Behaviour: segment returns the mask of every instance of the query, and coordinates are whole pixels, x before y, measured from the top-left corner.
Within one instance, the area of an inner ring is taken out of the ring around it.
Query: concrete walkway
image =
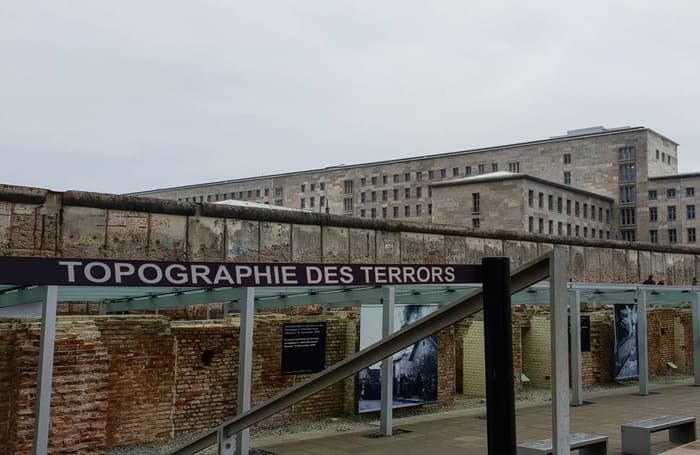
[[[486,454],[486,422],[483,417],[483,410],[470,412],[458,411],[450,413],[401,419],[397,419],[395,427],[410,432],[387,438],[367,438],[369,431],[307,435],[289,435],[280,438],[254,441],[253,446],[281,455],[344,454],[360,455],[379,454]],[[700,389],[687,385],[658,389],[649,396],[634,395],[628,387],[621,395],[591,397],[592,404],[571,409],[572,431],[600,434],[609,436],[609,454],[621,454],[620,425],[647,417],[666,415],[700,416]],[[550,407],[532,407],[517,410],[518,442],[550,437],[551,416]],[[653,453],[662,453],[679,445],[668,442],[667,431],[653,434]]]

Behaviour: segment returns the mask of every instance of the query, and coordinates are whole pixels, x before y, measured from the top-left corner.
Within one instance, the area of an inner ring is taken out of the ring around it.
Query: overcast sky
[[[452,151],[545,138],[587,126],[648,126],[680,143],[680,171],[700,171],[700,1],[529,1],[525,2],[292,0],[208,1],[7,0],[0,3],[0,183],[118,193],[256,175]]]

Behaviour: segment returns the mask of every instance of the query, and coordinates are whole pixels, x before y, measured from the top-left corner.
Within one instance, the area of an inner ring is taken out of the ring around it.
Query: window
[[[301,186],[300,190],[302,193],[305,192],[306,185],[305,184],[301,184]]]
[[[441,169],[440,172],[440,176],[441,178],[445,178],[446,176],[446,169]]]
[[[691,243],[695,243],[696,241],[696,228],[688,228],[687,231],[688,242]]]
[[[377,178],[376,176],[372,176],[371,179],[371,184],[373,185],[377,185]]]
[[[365,203],[366,201],[366,193],[361,191],[360,196],[361,203]]]
[[[649,210],[649,220],[650,222],[654,222],[658,220],[658,212],[656,207],[650,207]]]
[[[606,224],[610,224],[610,209],[606,209],[605,212],[605,220]]]
[[[347,194],[352,194],[353,192],[353,180],[345,180],[344,183],[344,193]]]
[[[544,233],[544,220],[543,218],[539,218],[538,221],[538,231],[540,234]]]
[[[266,197],[270,196],[269,195],[269,188],[265,188],[264,191],[265,198]],[[323,185],[322,183],[321,185]]]
[[[466,166],[465,169],[465,174],[466,176],[470,176],[472,175],[472,171],[471,166]]]
[[[410,216],[411,210],[410,212],[410,207],[411,206],[407,205],[405,207],[405,217],[410,217],[411,215]]]
[[[325,189],[325,182],[320,182],[319,185],[319,189],[322,191],[326,190]]]
[[[653,243],[658,243],[658,231],[656,230],[651,230],[649,231],[650,237],[650,242]]]
[[[669,229],[668,232],[668,239],[669,243],[677,243],[677,233],[676,229]]]
[[[656,149],[656,157],[657,161],[660,157],[660,155],[659,157],[660,153],[659,149]]]
[[[349,212],[351,213],[353,209],[353,198],[351,197],[347,197],[345,198],[344,199],[344,208],[345,212]]]
[[[458,167],[454,167],[452,170],[452,174],[453,178],[454,176],[458,176],[459,174],[459,169]]]
[[[635,241],[636,239],[635,231],[631,230],[622,230],[621,232],[621,236],[622,240],[627,241]]]
[[[253,194],[253,191],[252,190],[248,190],[247,193],[248,198],[252,198]]]
[[[431,215],[432,215],[432,204],[428,204],[428,214]]]
[[[570,164],[571,162],[571,154],[567,154],[569,153],[563,155],[563,160],[564,164]]]
[[[360,184],[362,187],[366,186],[366,178],[362,177],[360,180]]]
[[[415,210],[415,215],[418,216],[422,216],[422,205],[416,205]]]
[[[557,200],[557,211],[558,213],[562,213],[563,209],[563,201],[562,197],[558,197]]]
[[[620,203],[632,203],[636,202],[636,193],[635,186],[621,186],[620,189]]]
[[[382,207],[382,217],[383,219],[387,218],[387,207]]]
[[[686,190],[686,196],[689,197],[694,197],[695,193],[695,191],[694,187],[687,187]]]
[[[695,213],[695,205],[687,205],[686,208],[687,219],[694,219],[696,218]]]
[[[475,228],[479,228],[480,226],[480,218],[472,218],[472,227]]]
[[[586,219],[588,218],[588,205],[589,204],[585,203],[583,205],[583,218]]]
[[[313,196],[309,198],[309,204],[310,208],[314,208],[315,206],[315,196],[314,198]]]
[[[541,192],[539,192],[538,195],[538,208],[543,209],[544,203],[544,194]]]
[[[602,222],[603,220],[603,211],[602,207],[599,207],[598,212],[598,220]],[[607,222],[609,222],[608,220]]]
[[[393,199],[394,201],[398,201],[399,199],[399,190],[397,189],[393,189]]]
[[[429,170],[428,173],[428,177],[430,180],[434,179],[434,172],[433,170]]]
[[[324,196],[320,196],[319,201],[320,208],[321,207],[325,207],[325,203],[326,201]]]
[[[376,191],[372,191],[371,194],[371,200],[372,202],[376,202],[377,198],[377,195]]]
[[[416,198],[421,198],[422,196],[422,187],[416,187],[415,190],[416,194]]]
[[[211,202],[211,195],[207,195],[207,202]]]
[[[281,206],[283,205],[283,200],[281,199],[275,199],[274,201],[274,205]]]
[[[510,162],[508,163],[509,169],[509,171],[515,173],[520,173],[519,162]]]
[[[530,232],[534,232],[534,217],[530,216],[528,218],[528,231]]]
[[[422,173],[421,171],[417,171],[416,174],[416,179],[417,181],[421,181],[423,180]]]
[[[580,205],[578,201],[576,201],[574,205],[574,215],[577,217],[581,216],[580,215]]]
[[[498,170],[498,164],[496,163],[492,163],[491,166],[492,172],[497,172]]]
[[[393,183],[398,183],[399,181],[399,176],[398,174],[394,174],[393,177]]]
[[[409,188],[405,188],[405,199],[410,199],[411,195],[411,189]]]
[[[634,182],[636,177],[635,168],[635,164],[625,164],[619,166],[619,182]]]
[[[552,211],[554,210],[553,203],[553,197],[552,195],[548,195],[548,210]]]
[[[478,167],[478,172],[479,174],[483,174],[485,172],[485,168],[484,164],[479,164]]]
[[[655,190],[649,190],[648,193],[648,199],[651,200],[656,200],[657,198],[657,191]]]
[[[409,173],[405,173],[404,177],[404,181],[409,182],[410,182],[411,178],[411,174]]]
[[[586,238],[588,237],[588,229],[589,228],[585,227],[583,229],[583,237]]]
[[[666,160],[666,156],[665,152],[662,152],[662,162],[664,162],[665,164]]]
[[[377,214],[376,209],[377,208],[373,207],[371,209],[371,218],[374,219],[375,219]]]
[[[636,223],[635,215],[636,209],[632,208],[627,208],[629,209],[621,209],[621,225],[635,225]]]
[[[361,209],[360,212],[360,217],[366,217],[366,211],[365,209]]]
[[[433,191],[432,187],[429,187],[428,192],[428,197],[432,198],[432,189]]]
[[[667,207],[668,213],[668,221],[672,221],[676,220],[676,207],[674,206],[669,206]]]
[[[400,207],[397,206],[393,207],[393,216],[394,218],[398,218],[399,216],[399,208]]]
[[[534,196],[534,192],[533,190],[529,190],[528,193],[528,205],[529,207],[533,207]]]
[[[382,184],[385,185],[388,183],[388,176],[384,175],[382,177]]]
[[[635,158],[635,148],[633,147],[623,147],[618,149],[618,156],[620,161],[630,160],[634,160]]]
[[[578,237],[580,236],[580,227],[581,226],[577,225],[575,227],[575,236]]]
[[[572,213],[571,206],[571,201],[572,200],[568,199],[566,201],[566,214],[569,216],[571,216],[571,211]]]
[[[563,224],[562,222],[558,222],[557,230],[558,234],[559,235],[563,235]]]
[[[566,235],[569,236],[573,235],[572,234],[572,225],[569,223],[567,223],[567,231]]]
[[[571,175],[570,171],[564,171],[564,184],[571,184]]]
[[[480,212],[480,193],[472,193],[472,214],[479,214]]]
[[[676,196],[676,190],[674,189],[667,189],[667,198],[675,198]]]
[[[554,233],[553,230],[553,220],[549,220],[548,223],[548,232],[550,235]]]
[[[382,201],[388,201],[388,190],[382,190]]]
[[[261,191],[260,189],[256,189],[255,191],[256,197],[260,197],[261,195]],[[312,192],[313,190],[313,184],[312,186]],[[225,197],[224,198],[225,200]]]

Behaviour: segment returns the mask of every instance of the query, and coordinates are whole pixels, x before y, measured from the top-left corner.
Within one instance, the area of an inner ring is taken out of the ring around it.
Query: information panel
[[[283,325],[283,338],[281,370],[283,375],[316,373],[325,369],[326,335],[326,323],[289,323]]]

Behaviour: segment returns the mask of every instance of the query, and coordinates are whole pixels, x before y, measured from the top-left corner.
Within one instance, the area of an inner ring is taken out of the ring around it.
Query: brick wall
[[[677,372],[689,373],[693,371],[692,366],[693,349],[692,340],[692,318],[691,311],[687,309],[679,310],[671,308],[648,309],[648,337],[649,367],[650,376],[664,374],[671,370],[666,363],[671,362],[678,366]]]
[[[523,331],[522,341],[523,357],[523,372],[530,380],[529,385],[537,387],[549,387],[551,382],[551,345],[550,341],[551,323],[549,315],[539,314],[531,317],[529,327]]]
[[[13,406],[11,401],[14,395],[15,369],[15,361],[16,329],[17,323],[9,321],[0,323],[0,453],[9,453],[9,448]]]

